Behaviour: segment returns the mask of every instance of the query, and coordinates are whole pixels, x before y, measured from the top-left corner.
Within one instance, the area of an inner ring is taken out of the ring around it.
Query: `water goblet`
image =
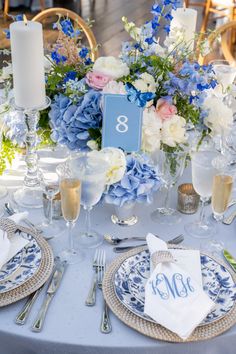
[[[63,231],[63,228],[58,223],[53,220],[53,200],[55,197],[59,192],[59,178],[57,173],[46,170],[41,170],[40,173],[40,181],[41,187],[46,196],[46,197],[49,201],[49,205],[48,216],[42,223],[38,225],[38,228],[42,230],[43,231],[43,235],[46,239],[59,236]]]
[[[187,152],[183,151],[170,153],[164,151],[160,151],[158,161],[157,161],[161,178],[163,182],[166,189],[166,195],[163,207],[159,207],[151,213],[151,217],[153,221],[164,224],[168,224],[170,225],[181,221],[181,214],[175,209],[169,206],[171,188],[175,185],[179,178],[182,174],[184,170]]]
[[[77,263],[81,260],[81,256],[79,252],[75,249],[74,245],[74,241],[72,232],[80,213],[81,187],[81,182],[78,178],[73,176],[67,164],[64,164],[57,169],[60,178],[60,182],[59,186],[61,195],[61,199],[62,213],[68,229],[69,248],[63,251],[59,255],[61,259],[66,260],[69,264],[73,264]]]
[[[233,64],[226,60],[212,60],[214,61],[210,61],[210,63],[213,67],[217,80],[219,84],[216,88],[215,91],[216,95],[220,95],[220,97],[226,97],[230,88],[234,81],[236,76],[236,67],[232,65]]]
[[[91,213],[92,209],[100,200],[104,191],[106,183],[106,176],[108,165],[104,158],[96,156],[96,158],[88,153],[80,153],[76,157],[71,159],[70,164],[72,170],[75,175],[79,176],[82,182],[81,200],[81,204],[85,211],[85,230],[79,234],[78,243],[81,246],[85,248],[93,248],[99,246],[103,241],[103,237],[96,231],[91,228]]]
[[[193,222],[185,225],[185,229],[187,233],[194,237],[199,238],[210,238],[215,232],[215,225],[209,220],[205,216],[205,206],[211,197],[212,193],[213,180],[214,176],[217,172],[216,168],[212,165],[212,161],[220,155],[216,150],[206,150],[201,150],[195,151],[191,153],[192,171],[192,180],[193,186],[197,193],[200,195],[201,205],[199,220]]]

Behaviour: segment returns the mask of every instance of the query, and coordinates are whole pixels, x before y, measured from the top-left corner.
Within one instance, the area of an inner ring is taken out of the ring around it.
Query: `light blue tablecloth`
[[[92,274],[91,262],[94,254],[94,250],[84,250],[85,258],[81,264],[69,266],[63,279],[61,286],[50,307],[43,331],[37,334],[30,331],[30,327],[43,300],[44,291],[34,306],[26,325],[22,326],[14,325],[14,319],[24,303],[22,301],[0,309],[0,354],[137,354],[234,354],[236,345],[236,327],[232,328],[224,334],[213,339],[203,342],[175,344],[153,340],[138,333],[127,326],[111,314],[111,320],[113,329],[111,334],[103,335],[99,330],[102,306],[102,297],[98,291],[96,307],[86,307],[84,303],[90,285]],[[92,214],[93,225],[101,234],[108,233],[118,236],[143,235],[150,231],[158,234],[166,240],[173,236],[184,232],[184,224],[196,218],[197,216],[183,216],[183,222],[177,225],[166,227],[153,223],[150,218],[151,211],[162,202],[160,194],[157,194],[153,206],[139,205],[136,210],[139,217],[139,223],[135,226],[128,228],[122,228],[111,223],[110,216],[113,210],[112,206],[97,206]],[[220,225],[219,231],[215,238],[223,240],[230,251],[236,258],[236,242],[235,223],[230,226]],[[66,247],[68,240],[66,234],[50,242],[56,254]],[[106,251],[109,263],[117,255],[112,252],[112,247],[104,243],[103,247]],[[199,247],[200,242],[185,235],[185,244],[194,247]],[[41,220],[43,214],[39,211],[30,211],[30,217],[35,222]],[[84,213],[82,212],[78,220],[77,231],[79,230],[84,221]],[[16,183],[14,178],[8,175],[5,179],[8,185]],[[187,176],[181,180],[190,181]],[[174,201],[177,195],[173,192]]]

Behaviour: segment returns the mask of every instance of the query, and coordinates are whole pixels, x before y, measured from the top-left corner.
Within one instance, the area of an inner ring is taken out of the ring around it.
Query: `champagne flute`
[[[61,196],[62,213],[67,225],[68,231],[69,244],[69,248],[63,251],[60,255],[62,259],[67,261],[70,264],[74,264],[80,261],[79,255],[77,251],[74,247],[74,242],[73,238],[72,231],[79,216],[80,212],[81,187],[81,181],[77,178],[72,176],[71,173],[68,173],[69,170],[66,167],[64,172],[57,170],[60,174],[60,186],[59,184]]]
[[[223,174],[218,174],[214,176],[213,181],[212,202],[213,217],[217,222],[222,221],[225,212],[229,203],[231,197],[233,186],[233,177],[229,175]]]
[[[193,186],[196,192],[200,195],[201,205],[200,215],[199,220],[185,225],[185,229],[187,233],[194,237],[199,238],[210,238],[215,232],[215,228],[214,224],[209,221],[205,216],[205,206],[212,195],[213,178],[217,171],[215,167],[212,165],[212,161],[220,154],[214,150],[202,150],[196,151],[191,154],[192,170],[192,178]]]

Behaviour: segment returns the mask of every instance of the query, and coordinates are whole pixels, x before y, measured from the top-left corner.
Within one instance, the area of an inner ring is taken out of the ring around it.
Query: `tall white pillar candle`
[[[173,18],[171,22],[171,30],[174,30],[174,28],[180,28],[184,30],[184,37],[185,41],[189,44],[189,48],[193,49],[194,45],[194,40],[197,22],[197,11],[193,9],[187,8],[183,7],[185,8],[177,8],[177,10],[176,11],[172,11],[172,14]]]
[[[42,26],[39,22],[26,21],[19,21],[11,24],[10,27],[11,49],[13,72],[13,87],[15,102],[17,106],[24,108],[36,108],[44,105],[46,101],[45,86],[44,61],[43,38]]]

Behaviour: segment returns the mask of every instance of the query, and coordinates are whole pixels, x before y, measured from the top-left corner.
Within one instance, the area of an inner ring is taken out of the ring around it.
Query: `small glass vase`
[[[112,222],[115,224],[122,226],[130,226],[134,225],[138,222],[138,218],[134,213],[135,202],[127,202],[121,207],[115,206],[114,214],[111,217]]]

